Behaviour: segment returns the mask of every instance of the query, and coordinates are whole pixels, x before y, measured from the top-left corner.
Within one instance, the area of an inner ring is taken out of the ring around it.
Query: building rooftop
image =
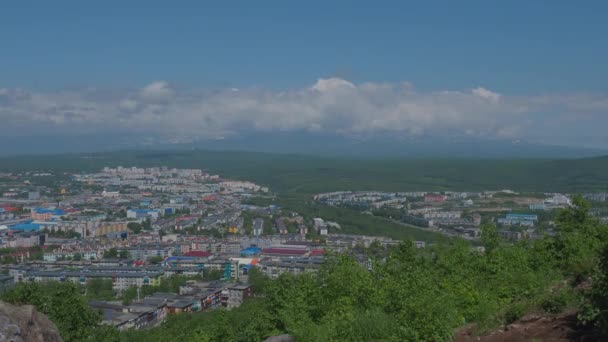
[[[262,254],[283,255],[303,255],[309,252],[305,249],[285,248],[265,248],[262,250]]]
[[[30,231],[36,231],[40,230],[40,226],[39,224],[29,223],[20,223],[22,224],[18,224],[8,227],[13,230]]]
[[[58,216],[64,215],[66,213],[62,210],[56,209],[36,208],[34,210],[35,213],[40,214],[50,214]]]
[[[214,255],[210,252],[204,251],[189,251],[191,252],[184,253],[183,256],[188,257],[208,257]]]

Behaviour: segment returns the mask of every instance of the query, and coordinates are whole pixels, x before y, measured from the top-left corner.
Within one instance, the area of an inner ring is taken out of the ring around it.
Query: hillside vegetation
[[[276,192],[308,194],[340,190],[421,191],[459,190],[465,191],[510,189],[522,191],[567,192],[608,191],[608,157],[592,158],[573,160],[491,160],[485,159],[383,160],[334,159],[299,155],[289,155],[245,152],[189,151],[125,151],[123,152],[9,157],[0,159],[0,171],[12,171],[40,169],[73,172],[97,171],[104,166],[130,166],[147,167],[164,165],[172,167],[201,168],[223,176],[250,180],[269,186]]]

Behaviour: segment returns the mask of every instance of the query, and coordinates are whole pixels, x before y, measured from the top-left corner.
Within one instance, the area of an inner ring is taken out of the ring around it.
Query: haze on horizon
[[[80,136],[90,134],[114,134],[183,141],[228,139],[251,134],[311,133],[342,137],[460,137],[482,140],[525,141],[538,144],[608,149],[608,92],[605,81],[608,77],[608,44],[604,44],[608,23],[604,17],[608,4],[595,0],[579,4],[557,1],[490,3],[479,1],[462,3],[432,1],[421,4],[394,2],[369,3],[352,1],[291,3],[275,1],[260,3],[243,2],[232,8],[186,1],[177,6],[159,2],[106,2],[98,4],[59,1],[50,3],[21,2],[4,5],[0,15],[0,39],[3,43],[0,63],[0,137]]]

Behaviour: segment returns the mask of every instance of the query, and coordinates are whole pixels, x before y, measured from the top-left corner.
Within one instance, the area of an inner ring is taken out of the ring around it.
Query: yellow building
[[[97,237],[102,236],[104,236],[109,233],[113,233],[125,231],[127,230],[127,222],[102,222],[102,224],[94,229],[94,231],[93,235]]]

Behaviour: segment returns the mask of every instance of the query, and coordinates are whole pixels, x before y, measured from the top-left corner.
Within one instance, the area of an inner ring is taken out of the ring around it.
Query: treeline
[[[505,187],[520,191],[541,192],[606,191],[608,182],[608,158],[604,157],[573,160],[522,159],[518,160],[496,159],[420,159],[366,160],[342,158],[327,158],[310,156],[228,151],[165,151],[161,153],[137,151],[77,154],[5,157],[0,159],[0,171],[11,172],[46,169],[59,174],[63,172],[95,172],[106,166],[122,166],[153,167],[163,165],[172,167],[191,168],[210,167],[209,172],[218,173],[225,177],[251,180],[271,187],[273,191],[310,194],[322,192],[345,190],[413,191],[436,191],[453,190],[470,191],[499,190]]]
[[[580,323],[604,332],[608,331],[608,229],[588,214],[588,205],[579,198],[575,198],[576,207],[561,211],[557,219],[557,234],[533,241],[525,241],[512,244],[501,241],[494,226],[483,226],[482,241],[485,251],[481,251],[460,240],[451,240],[419,250],[411,243],[405,243],[374,260],[371,270],[362,266],[349,254],[330,255],[318,273],[295,276],[285,272],[275,281],[253,270],[250,278],[258,297],[231,311],[219,310],[201,314],[182,314],[174,316],[157,328],[142,330],[102,335],[109,341],[259,341],[270,335],[288,333],[299,341],[450,341],[458,327],[473,323],[482,331],[513,322],[529,312],[557,313],[571,308],[579,309]],[[60,314],[62,308],[71,311],[82,302],[79,296],[47,296],[47,290],[35,289],[30,284],[19,286],[4,296],[5,300],[21,303],[35,303],[58,324],[67,341],[85,340],[94,327],[88,327],[82,332],[75,332],[73,327],[83,327],[79,322],[65,323],[77,317]],[[40,300],[40,296],[56,304],[57,309]]]

